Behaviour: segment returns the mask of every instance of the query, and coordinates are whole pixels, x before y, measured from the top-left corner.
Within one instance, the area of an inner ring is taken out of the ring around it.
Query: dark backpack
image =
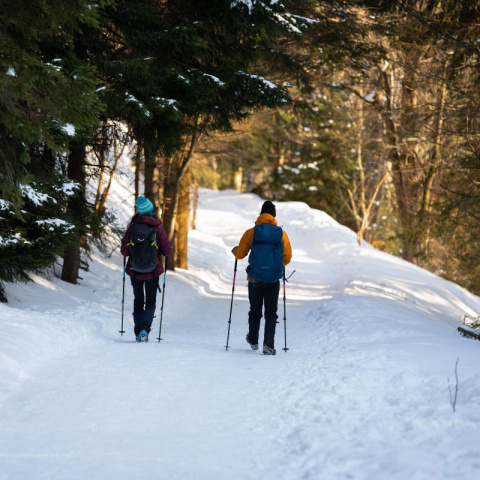
[[[156,230],[155,226],[148,225],[141,223],[134,223],[131,228],[131,239],[129,244],[129,249],[132,263],[132,267],[135,272],[142,273],[150,273],[156,268],[157,260]]]
[[[269,224],[263,224],[254,226],[254,234],[249,257],[249,265],[246,270],[249,277],[256,282],[269,283],[273,283],[279,280],[283,274],[283,252],[284,248],[282,239],[283,237],[283,231],[280,227]]]

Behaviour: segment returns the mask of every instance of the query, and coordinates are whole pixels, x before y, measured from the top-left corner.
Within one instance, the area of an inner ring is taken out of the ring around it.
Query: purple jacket
[[[158,277],[164,272],[163,265],[161,259],[161,255],[168,256],[172,254],[172,248],[168,241],[167,235],[160,221],[155,216],[149,215],[143,216],[135,216],[132,223],[140,223],[155,226],[156,230],[156,242],[158,247],[157,254],[157,260],[154,272],[150,273],[138,273],[133,270],[131,266],[131,262],[130,253],[128,245],[131,239],[131,226],[129,226],[122,240],[121,252],[123,256],[128,257],[126,268],[126,273],[130,276],[142,280],[153,279],[155,276]]]

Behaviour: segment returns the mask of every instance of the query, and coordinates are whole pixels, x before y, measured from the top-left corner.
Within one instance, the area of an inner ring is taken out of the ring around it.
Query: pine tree
[[[0,199],[0,280],[9,282],[29,280],[28,272],[37,272],[52,265],[63,252],[67,244],[75,233],[75,226],[65,212],[66,202],[77,194],[79,186],[71,181],[66,181],[60,177],[51,176],[48,180],[31,182],[30,184],[20,184],[19,188],[22,198],[22,211],[20,216],[16,211],[12,202]],[[4,288],[0,288],[1,294]]]
[[[273,108],[288,102],[288,88],[280,82],[272,82],[264,78],[267,72],[293,71],[297,74],[303,69],[290,58],[289,63],[280,61],[282,54],[273,48],[278,39],[300,34],[307,21],[287,13],[281,2],[234,2],[222,0],[203,2],[185,0],[158,2],[119,2],[108,13],[111,23],[109,27],[110,39],[119,44],[109,62],[105,63],[102,72],[109,81],[103,94],[112,118],[128,122],[135,139],[144,150],[145,164],[145,193],[150,196],[154,193],[153,179],[157,170],[163,179],[163,202],[156,198],[151,199],[156,204],[163,204],[163,220],[169,236],[173,240],[180,183],[189,163],[199,136],[212,131],[231,131],[235,123],[248,117],[249,113],[264,107]]]
[[[2,258],[6,258],[0,273],[0,281],[26,280],[26,271],[34,271],[50,265],[72,237],[77,224],[72,224],[69,215],[65,216],[65,205],[71,197],[63,196],[56,190],[62,182],[69,183],[59,175],[59,159],[66,154],[72,137],[94,122],[101,107],[95,92],[96,80],[90,65],[78,56],[74,40],[84,28],[97,28],[97,11],[86,1],[72,3],[65,0],[54,0],[47,3],[39,1],[5,1],[0,8],[0,134],[0,195],[6,216],[2,224]],[[32,199],[24,192],[39,192],[38,195],[48,194],[49,200],[32,205]]]
[[[17,212],[21,205],[19,182],[28,172],[30,146],[35,143],[45,143],[49,149],[60,151],[65,148],[68,138],[68,134],[87,120],[94,117],[97,105],[94,93],[95,84],[89,67],[78,63],[71,41],[72,34],[80,28],[80,24],[95,24],[95,12],[86,1],[72,3],[67,0],[54,0],[48,4],[40,1],[7,0],[2,3],[0,9],[0,170],[1,183],[0,192],[3,199],[13,200]]]

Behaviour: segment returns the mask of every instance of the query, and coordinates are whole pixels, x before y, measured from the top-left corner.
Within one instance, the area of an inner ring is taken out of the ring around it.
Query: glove
[[[239,246],[235,246],[234,248],[233,246],[232,253],[233,254],[234,254],[236,250],[238,247]]]

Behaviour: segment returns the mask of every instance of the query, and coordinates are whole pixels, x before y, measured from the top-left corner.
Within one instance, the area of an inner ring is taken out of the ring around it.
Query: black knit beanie
[[[276,217],[276,208],[274,204],[270,201],[265,201],[262,206],[260,214],[266,213],[271,215],[274,217]]]

